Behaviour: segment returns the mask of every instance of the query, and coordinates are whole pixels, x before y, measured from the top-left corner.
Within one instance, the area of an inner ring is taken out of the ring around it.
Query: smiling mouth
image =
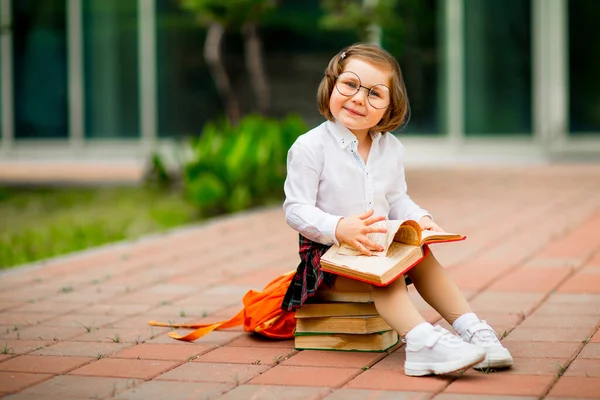
[[[359,116],[364,116],[364,115],[352,109],[344,107],[345,110],[352,115]]]

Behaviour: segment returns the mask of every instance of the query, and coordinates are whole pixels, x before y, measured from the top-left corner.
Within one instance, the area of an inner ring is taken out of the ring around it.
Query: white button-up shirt
[[[354,134],[341,124],[327,121],[299,137],[289,150],[287,160],[287,176],[284,187],[286,198],[283,206],[287,223],[308,239],[325,244],[338,244],[335,233],[340,218],[363,213],[373,208],[375,216],[382,215],[389,219],[409,219],[418,220],[429,213],[420,207],[408,196],[403,163],[404,147],[396,137],[390,133],[371,133],[372,143],[366,164],[358,153],[358,142]]]

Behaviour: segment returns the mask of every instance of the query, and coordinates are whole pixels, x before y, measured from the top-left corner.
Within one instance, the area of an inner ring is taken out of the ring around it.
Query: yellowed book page
[[[426,230],[422,231],[421,244],[429,243],[437,241],[443,241],[445,240],[460,239],[464,237],[460,234],[448,232],[440,232],[434,231]]]
[[[385,257],[390,246],[399,228],[404,221],[402,220],[385,220],[372,225],[375,227],[385,227],[388,231],[385,233],[373,233],[367,234],[367,238],[371,240],[374,244],[382,246],[384,250],[380,252],[374,252],[374,256],[381,257]],[[341,243],[338,253],[344,255],[350,255],[355,256],[362,255],[362,253],[347,243]]]
[[[387,257],[382,257],[359,255],[350,255],[340,254],[337,248],[331,247],[322,258],[330,263],[339,265],[340,266],[346,266],[348,269],[360,272],[369,273],[374,275],[381,276],[398,262],[403,256],[403,252],[408,255],[413,247],[409,246],[391,246]]]
[[[403,222],[399,227],[395,233],[393,240],[394,241],[406,244],[418,246],[421,244],[422,230],[418,222],[412,220],[408,220]]]

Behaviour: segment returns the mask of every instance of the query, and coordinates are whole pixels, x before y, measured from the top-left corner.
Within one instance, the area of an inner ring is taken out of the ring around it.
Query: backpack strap
[[[183,336],[173,331],[168,334],[171,338],[184,341],[194,341],[215,330],[230,328],[244,324],[244,331],[260,333],[271,338],[288,338],[292,336],[295,325],[294,312],[286,312],[281,309],[283,297],[296,271],[290,271],[273,279],[260,293],[250,289],[243,298],[244,307],[231,319],[209,324],[181,324],[163,323],[149,320],[148,325],[162,327],[195,329],[195,331]]]

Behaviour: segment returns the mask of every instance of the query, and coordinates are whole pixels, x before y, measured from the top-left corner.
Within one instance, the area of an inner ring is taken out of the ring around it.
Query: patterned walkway
[[[503,399],[514,400],[600,398],[600,165],[556,165],[494,168],[412,169],[407,172],[412,197],[432,212],[442,227],[468,235],[467,242],[434,246],[434,252],[448,268],[476,311],[496,328],[515,358],[514,369],[488,374],[471,370],[461,376],[410,378],[403,374],[403,347],[398,347],[387,353],[353,353],[294,350],[292,341],[265,341],[237,329],[215,332],[194,343],[177,342],[167,336],[168,329],[148,327],[147,320],[182,322],[215,321],[234,315],[246,290],[263,287],[272,277],[297,265],[296,234],[286,226],[279,207],[242,214],[136,241],[100,248],[0,274],[0,397],[11,399],[275,399],[434,399],[438,400]],[[413,292],[416,303],[431,322],[440,318]]]

